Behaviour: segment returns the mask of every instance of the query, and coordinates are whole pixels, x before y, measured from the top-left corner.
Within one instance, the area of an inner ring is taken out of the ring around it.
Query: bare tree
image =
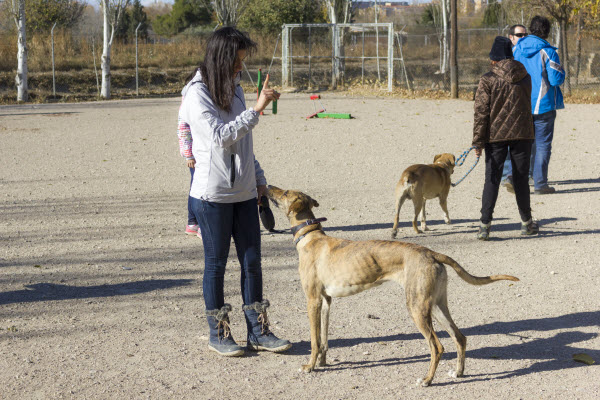
[[[325,4],[330,23],[335,24],[341,21],[341,23],[351,23],[357,5],[355,0],[325,0]],[[338,28],[333,28],[332,34],[334,38],[333,48],[334,58],[333,63],[332,84],[331,86],[334,90],[337,86],[338,82],[343,81],[345,65],[343,58],[345,54],[344,43],[345,30],[338,30]]]
[[[251,0],[204,0],[205,4],[214,11],[219,24],[223,26],[236,26],[237,24]]]
[[[110,98],[111,85],[110,60],[111,49],[114,37],[115,31],[118,26],[122,12],[129,4],[130,0],[100,0],[100,4],[102,8],[103,16],[103,51],[101,59],[102,78],[101,97],[108,99]]]
[[[28,88],[27,77],[28,73],[27,58],[26,31],[25,6],[25,0],[11,0],[10,6],[9,10],[13,18],[17,28],[18,39],[17,66],[17,73],[15,78],[17,89],[17,101],[28,102]]]

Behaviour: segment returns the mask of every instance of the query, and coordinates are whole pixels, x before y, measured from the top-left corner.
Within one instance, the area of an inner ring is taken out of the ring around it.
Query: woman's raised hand
[[[263,111],[268,105],[271,101],[279,99],[280,95],[277,91],[268,87],[269,79],[269,75],[268,73],[264,83],[260,95],[254,108],[255,111],[259,113]]]

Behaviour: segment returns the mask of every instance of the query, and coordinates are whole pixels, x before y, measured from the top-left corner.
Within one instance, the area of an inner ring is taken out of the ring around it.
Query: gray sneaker
[[[489,235],[491,226],[491,222],[490,224],[485,224],[481,223],[478,231],[477,238],[478,240],[487,241],[489,240]]]
[[[555,187],[545,186],[534,190],[534,194],[552,194],[556,192]]]
[[[502,182],[502,184],[506,189],[508,192],[514,194],[515,192],[513,184],[512,179],[513,178],[509,177],[507,179]]]
[[[530,221],[524,222],[522,224],[521,231],[521,235],[537,235],[539,232],[539,227],[537,222],[532,219],[528,220]]]

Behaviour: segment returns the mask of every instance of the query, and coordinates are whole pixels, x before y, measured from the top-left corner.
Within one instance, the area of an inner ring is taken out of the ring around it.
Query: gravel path
[[[276,333],[295,344],[287,354],[252,353],[239,359],[223,359],[206,349],[207,333],[201,289],[203,254],[200,239],[183,235],[189,174],[178,152],[175,130],[179,98],[94,103],[0,107],[0,399],[74,398],[81,399],[222,399],[226,398],[271,399],[470,399],[596,399],[600,397],[600,274],[599,267],[600,115],[598,105],[570,105],[558,113],[550,175],[557,194],[531,197],[534,216],[540,220],[541,235],[521,239],[515,197],[502,189],[497,204],[490,243],[475,240],[485,170],[482,165],[450,193],[448,203],[453,225],[445,225],[438,203],[428,205],[430,232],[417,236],[410,227],[412,204],[404,204],[398,240],[421,244],[451,256],[475,276],[502,273],[518,276],[522,281],[478,287],[467,285],[449,269],[449,303],[454,319],[468,339],[465,377],[458,379],[446,375],[456,362],[456,349],[445,331],[439,334],[446,349],[431,388],[414,386],[426,373],[430,356],[427,346],[405,310],[402,287],[391,284],[332,302],[329,366],[307,375],[298,371],[310,352],[308,322],[290,233],[263,233],[264,290],[272,305],[270,316]],[[350,112],[356,120],[304,119],[314,110],[307,94],[285,94],[279,104],[279,115],[265,115],[255,130],[255,151],[272,185],[305,191],[320,202],[316,217],[328,217],[325,228],[328,235],[358,240],[390,238],[394,188],[402,170],[412,163],[430,163],[437,152],[459,153],[470,146],[473,102],[350,97],[324,93],[322,101],[330,112]],[[239,283],[239,266],[232,247],[226,278],[226,301],[233,305],[233,337],[245,340]],[[597,363],[590,366],[572,360],[575,353],[588,353]],[[289,228],[284,215],[275,209],[277,229]],[[455,171],[456,181],[473,160]]]

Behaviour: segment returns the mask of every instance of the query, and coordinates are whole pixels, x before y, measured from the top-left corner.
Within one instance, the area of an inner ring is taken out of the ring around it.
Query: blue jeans
[[[200,227],[205,256],[205,262],[203,282],[203,290],[206,310],[220,309],[224,304],[224,283],[225,269],[229,253],[231,238],[233,238],[241,268],[241,291],[244,304],[248,305],[262,301],[263,292],[261,261],[261,243],[257,199],[236,203],[217,203],[191,198],[192,208]]]
[[[535,131],[535,145],[532,151],[532,156],[534,166],[533,171],[534,185],[534,189],[539,189],[548,186],[548,167],[550,159],[556,114],[555,110],[543,114],[533,115]]]
[[[551,146],[553,138],[554,129],[554,125],[556,117],[556,111],[554,110],[543,114],[533,115],[535,138],[531,152],[531,158],[529,175],[533,177],[534,181],[534,189],[539,189],[548,186],[548,167],[551,154]],[[508,157],[504,166],[502,178],[504,181],[508,176],[512,176],[512,166]]]
[[[191,203],[192,197],[188,195],[188,220],[187,224],[190,225],[196,225],[198,224],[196,218],[192,209],[192,205]],[[191,185],[193,181],[193,179],[195,168],[190,168],[189,167],[191,175],[190,188],[191,191]]]

